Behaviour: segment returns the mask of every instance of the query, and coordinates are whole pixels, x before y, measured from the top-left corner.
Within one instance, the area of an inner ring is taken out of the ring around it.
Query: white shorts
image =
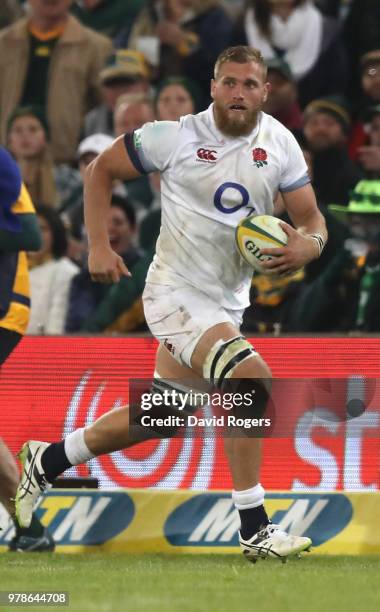
[[[187,285],[181,286],[162,285],[147,283],[143,295],[145,317],[151,333],[166,347],[180,364],[190,367],[192,354],[199,340],[207,330],[219,323],[226,322],[232,323],[239,330],[242,320],[244,309],[238,310],[229,310],[222,307],[208,297],[208,295],[193,287]]]

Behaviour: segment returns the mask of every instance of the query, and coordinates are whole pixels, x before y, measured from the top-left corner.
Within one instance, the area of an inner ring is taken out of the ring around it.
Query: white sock
[[[238,491],[234,490],[232,492],[232,497],[235,507],[239,510],[243,510],[257,507],[264,504],[265,490],[259,482],[257,485],[249,489],[245,490]]]
[[[76,465],[82,464],[95,457],[95,456],[88,448],[85,442],[84,437],[85,428],[80,428],[71,433],[65,438],[64,445],[65,452],[68,460],[73,466]]]

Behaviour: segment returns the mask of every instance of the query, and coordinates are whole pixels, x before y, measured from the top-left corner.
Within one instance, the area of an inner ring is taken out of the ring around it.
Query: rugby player
[[[21,175],[16,163],[7,151],[0,147],[0,368],[21,340],[28,325],[30,310],[29,280],[26,250],[33,251],[41,248],[41,239],[34,208],[29,195],[21,180]],[[15,517],[15,505],[14,500],[20,477],[18,467],[13,456],[4,441],[0,438],[0,499],[11,516],[15,526],[15,534],[9,544],[10,551],[52,551],[55,545],[52,537],[48,531],[40,522],[34,513],[31,517],[30,523],[27,528],[22,528]]]
[[[162,225],[155,256],[148,273],[143,297],[146,320],[152,333],[159,341],[154,378],[174,387],[176,379],[188,380],[198,376],[224,391],[254,392],[265,405],[268,392],[264,382],[270,378],[270,368],[239,331],[244,309],[248,304],[252,270],[240,257],[235,247],[234,231],[238,221],[249,215],[273,214],[273,202],[279,190],[294,226],[283,224],[288,240],[287,246],[275,250],[277,256],[265,264],[268,274],[292,273],[319,256],[327,238],[324,219],[317,207],[303,155],[293,136],[284,126],[260,110],[269,93],[264,61],[259,51],[248,47],[239,46],[226,49],[218,58],[211,86],[213,102],[207,110],[196,115],[187,115],[178,122],[167,121],[148,123],[134,133],[122,136],[90,165],[85,182],[85,215],[89,241],[89,269],[94,281],[116,282],[129,273],[120,257],[110,247],[106,223],[113,179],[130,180],[155,170],[161,173],[162,207]],[[16,498],[17,513],[21,523],[28,526],[35,500],[55,477],[66,469],[99,455],[128,447],[137,442],[129,431],[129,410],[124,408],[106,414],[89,427],[73,431],[64,441],[52,444],[34,441],[25,444],[21,454],[24,473]],[[290,535],[269,520],[264,505],[264,490],[259,481],[262,441],[256,437],[230,437],[224,440],[234,486],[232,496],[241,519],[240,544],[245,557],[254,562],[260,557],[286,558],[309,548],[310,538]],[[265,254],[273,254],[273,249],[266,249]]]

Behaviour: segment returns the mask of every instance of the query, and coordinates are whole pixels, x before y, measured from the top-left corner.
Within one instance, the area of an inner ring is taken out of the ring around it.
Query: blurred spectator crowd
[[[330,240],[320,259],[290,277],[253,276],[251,302],[244,319],[245,332],[380,332],[380,0],[4,0],[0,4],[0,140],[17,162],[36,208],[43,241],[42,250],[29,255],[32,305],[28,334],[94,333],[122,333],[146,330],[141,295],[160,227],[160,179],[156,173],[114,186],[108,226],[111,245],[124,259],[133,276],[111,287],[91,282],[86,263],[86,238],[83,215],[83,176],[87,165],[117,137],[154,120],[178,120],[183,115],[203,111],[211,102],[209,91],[215,60],[224,47],[241,44],[259,47],[267,63],[271,92],[264,108],[293,132],[303,150],[320,207],[327,220]],[[275,202],[276,214],[288,221],[280,195]]]

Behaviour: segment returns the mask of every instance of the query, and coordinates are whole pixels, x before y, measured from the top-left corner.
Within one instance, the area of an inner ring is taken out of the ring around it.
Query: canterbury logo
[[[197,158],[203,161],[207,161],[212,162],[217,161],[217,152],[214,150],[210,150],[202,148],[201,148],[197,150]]]

